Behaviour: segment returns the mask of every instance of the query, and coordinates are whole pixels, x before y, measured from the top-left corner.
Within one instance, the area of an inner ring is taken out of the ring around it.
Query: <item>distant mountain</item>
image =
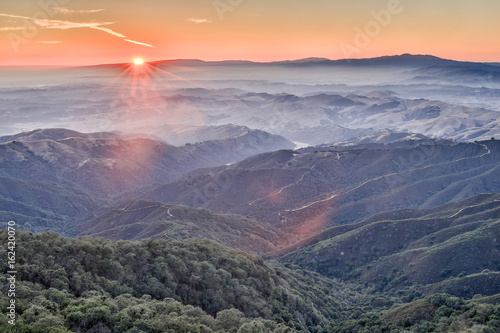
[[[447,292],[463,297],[471,297],[475,294],[492,295],[500,293],[499,279],[498,249],[500,245],[500,194],[476,196],[463,201],[427,210],[406,210],[387,212],[373,216],[359,223],[328,229],[304,242],[300,248],[283,256],[283,261],[297,264],[304,268],[318,272],[326,276],[364,282],[376,285],[382,290],[397,289],[418,285],[425,287],[420,290],[430,293]]]
[[[392,148],[398,147],[409,147],[413,143],[424,144],[453,143],[453,140],[437,139],[433,139],[422,134],[394,132],[388,130],[384,131],[380,130],[362,129],[349,129],[338,126],[329,126],[330,132],[318,128],[307,131],[303,130],[295,134],[298,142],[310,141],[314,134],[318,141],[331,142],[327,144],[319,144],[311,146],[306,149],[301,149],[301,151],[313,151],[320,147],[339,147],[339,149],[348,149],[348,147],[352,147],[356,149],[362,149],[371,147],[381,147],[388,146]],[[286,135],[293,138],[294,133],[291,131]],[[301,137],[306,140],[300,141]]]
[[[402,54],[400,55],[382,56],[373,58],[345,59],[334,60],[325,58],[311,57],[302,59],[268,62],[257,62],[241,60],[219,61],[209,61],[182,59],[168,60],[150,62],[155,65],[199,66],[216,65],[230,65],[241,64],[258,66],[259,65],[350,65],[373,66],[408,66],[412,67],[443,66],[468,66],[480,63],[445,59],[430,55]],[[496,63],[484,64],[494,66],[499,65]]]
[[[332,145],[319,145],[322,146],[329,146],[346,147],[350,146],[355,147],[358,149],[366,147],[366,145],[372,145],[375,147],[381,147],[380,144],[389,145],[394,148],[397,144],[401,147],[408,146],[408,143],[414,143],[437,144],[439,140],[427,137],[421,134],[407,133],[400,133],[388,131],[381,131],[372,135],[359,136],[354,138],[346,138],[344,141],[336,142]],[[446,142],[446,140],[442,140],[441,142]]]
[[[295,60],[281,61],[272,62],[272,63],[279,64],[292,64],[311,63],[316,63],[316,62],[320,63],[325,62],[332,61],[331,59],[319,57],[307,57],[309,58],[304,58]]]
[[[230,66],[214,65],[199,71],[174,67],[169,69],[182,78],[161,89],[153,81],[148,88],[149,94],[132,98],[126,98],[130,91],[122,92],[122,88],[131,82],[124,81],[109,85],[110,78],[96,70],[88,69],[94,76],[79,84],[65,83],[60,86],[44,85],[38,87],[0,88],[0,133],[20,132],[24,128],[43,128],[50,124],[55,127],[64,127],[86,132],[96,131],[117,133],[123,129],[125,118],[127,132],[151,134],[171,144],[180,145],[208,140],[216,140],[242,135],[251,128],[282,136],[291,141],[312,145],[332,143],[385,131],[406,132],[461,141],[486,140],[500,135],[497,111],[500,107],[500,93],[497,80],[500,67],[490,64],[456,62],[425,56],[400,56],[358,60],[362,65],[321,65],[321,60],[304,64],[284,65],[234,64]],[[398,66],[399,62],[421,64],[415,67]],[[210,80],[201,73],[210,73]],[[395,65],[386,68],[385,63]],[[77,78],[88,78],[79,74]]]
[[[249,134],[252,130],[245,126],[241,126],[230,124],[216,126],[214,125],[209,126],[191,125],[166,125],[142,127],[136,129],[137,131],[154,134],[154,135],[171,144],[178,146],[189,143],[193,144],[208,141],[221,140],[240,137]]]
[[[11,141],[28,141],[51,140],[58,140],[65,139],[73,137],[78,138],[89,138],[93,136],[90,134],[84,134],[76,131],[60,128],[55,129],[42,129],[26,132],[0,137],[0,142],[3,143]],[[98,137],[117,137],[110,133],[101,133]]]
[[[384,56],[372,58],[348,59],[341,59],[337,60],[308,58],[302,60],[286,62],[281,62],[281,64],[319,65],[330,65],[343,66],[347,65],[352,66],[393,66],[416,67],[420,67],[438,65],[471,64],[466,62],[460,62],[452,60],[444,59],[430,55],[423,55],[401,54],[403,55]]]
[[[94,237],[103,237],[114,240],[137,240],[150,238],[181,239],[197,238],[214,240],[223,245],[255,254],[265,254],[277,251],[276,244],[279,238],[285,237],[278,228],[272,227],[271,225],[237,215],[225,215],[215,214],[206,210],[199,210],[191,207],[174,205],[142,200],[130,200],[113,207],[93,219],[78,226],[75,235],[90,235]]]
[[[25,141],[56,140],[60,140],[72,138],[99,139],[135,139],[139,138],[157,140],[161,140],[161,139],[150,134],[136,133],[112,132],[81,133],[77,131],[61,128],[48,128],[46,129],[39,129],[24,132],[13,135],[1,136],[0,139],[0,143],[5,143],[11,141]]]
[[[462,140],[486,140],[500,135],[500,127],[497,121],[498,112],[466,106],[459,106],[437,100],[419,99],[403,99],[392,93],[371,93],[367,95],[322,93],[303,96],[291,94],[246,93],[235,98],[221,96],[215,97],[202,95],[197,98],[180,95],[167,99],[172,110],[193,107],[205,109],[205,117],[211,126],[190,125],[148,126],[145,130],[165,139],[182,140],[182,135],[196,140],[197,132],[203,138],[207,132],[207,138],[212,138],[217,131],[221,133],[234,131],[237,127],[229,124],[242,124],[252,128],[256,128],[285,137],[289,140],[314,145],[338,142],[361,136],[367,136],[386,131],[399,132],[409,132],[427,136]]]
[[[493,84],[499,85],[500,81],[500,66],[482,64],[473,66],[433,66],[417,69],[412,73],[416,76],[411,81],[429,84],[432,83],[455,82],[459,82],[463,84],[483,86]]]

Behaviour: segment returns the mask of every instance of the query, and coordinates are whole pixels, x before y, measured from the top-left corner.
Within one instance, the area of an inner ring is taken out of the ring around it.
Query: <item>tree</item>
[[[216,318],[216,329],[221,330],[225,332],[236,332],[241,325],[243,318],[245,318],[244,314],[240,311],[236,309],[229,309],[218,312]]]

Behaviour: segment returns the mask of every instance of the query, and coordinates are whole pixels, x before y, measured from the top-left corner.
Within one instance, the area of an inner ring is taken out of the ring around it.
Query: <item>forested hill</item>
[[[160,332],[204,332],[266,333],[305,332],[448,332],[450,327],[456,333],[474,327],[479,332],[495,333],[500,330],[500,309],[498,296],[467,300],[442,294],[437,294],[407,303],[411,298],[375,292],[363,286],[338,282],[294,267],[267,263],[261,259],[242,252],[229,249],[208,240],[174,240],[110,241],[100,238],[82,237],[78,239],[65,238],[56,233],[35,234],[18,230],[17,235],[16,327],[8,324],[6,314],[0,314],[0,332],[58,333],[79,332],[153,333]],[[3,291],[0,297],[0,306],[5,310],[9,300]],[[5,281],[6,264],[3,260],[0,278]],[[6,249],[1,247],[0,256],[6,257]],[[7,233],[2,229],[0,239],[6,239]]]
[[[64,238],[56,233],[35,234],[19,231],[17,235],[17,309],[19,314],[18,327],[26,327],[26,332],[65,332],[69,330],[79,332],[202,332],[222,331],[235,332],[240,328],[249,326],[268,329],[272,332],[307,331],[312,327],[327,327],[332,319],[346,316],[350,301],[357,294],[330,280],[312,273],[290,271],[284,268],[270,266],[261,259],[242,252],[228,249],[208,240],[170,241],[160,240],[145,240],[138,242],[123,241],[113,242],[98,238],[87,237],[78,239]],[[8,298],[2,293],[0,302],[3,309],[7,307]],[[7,231],[1,230],[0,239],[7,239]],[[3,246],[0,253],[4,259],[7,255]],[[1,279],[5,282],[6,276],[1,273]],[[8,267],[2,267],[2,272],[6,272]]]

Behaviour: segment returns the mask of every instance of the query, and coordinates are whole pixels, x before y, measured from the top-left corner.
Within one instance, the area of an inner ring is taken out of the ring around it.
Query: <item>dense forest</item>
[[[5,314],[9,300],[4,289],[0,301],[3,313],[0,318],[0,332],[241,332],[459,332],[468,329],[472,332],[498,332],[500,328],[500,309],[498,296],[476,297],[470,300],[444,294],[437,294],[430,296],[401,294],[397,295],[375,291],[364,285],[349,284],[326,278],[288,264],[269,262],[243,252],[230,249],[208,240],[171,240],[111,241],[100,238],[82,237],[78,239],[65,238],[56,233],[34,234],[20,230],[17,235],[17,251],[16,326],[9,325]],[[7,239],[6,231],[0,231],[0,239]],[[6,257],[6,248],[1,248],[0,256]],[[2,262],[2,273],[7,271],[6,263]],[[0,277],[5,282],[7,277],[3,273]]]

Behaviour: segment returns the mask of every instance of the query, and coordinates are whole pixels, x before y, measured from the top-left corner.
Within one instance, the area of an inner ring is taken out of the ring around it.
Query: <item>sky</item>
[[[190,0],[34,0],[12,1],[0,0],[0,66],[34,66],[38,65],[65,66],[130,62],[139,57],[147,61],[171,59],[199,59],[209,61],[231,60],[272,61],[320,57],[332,59],[365,58],[406,53],[417,54],[430,54],[449,59],[488,62],[500,62],[500,1],[496,0]]]

